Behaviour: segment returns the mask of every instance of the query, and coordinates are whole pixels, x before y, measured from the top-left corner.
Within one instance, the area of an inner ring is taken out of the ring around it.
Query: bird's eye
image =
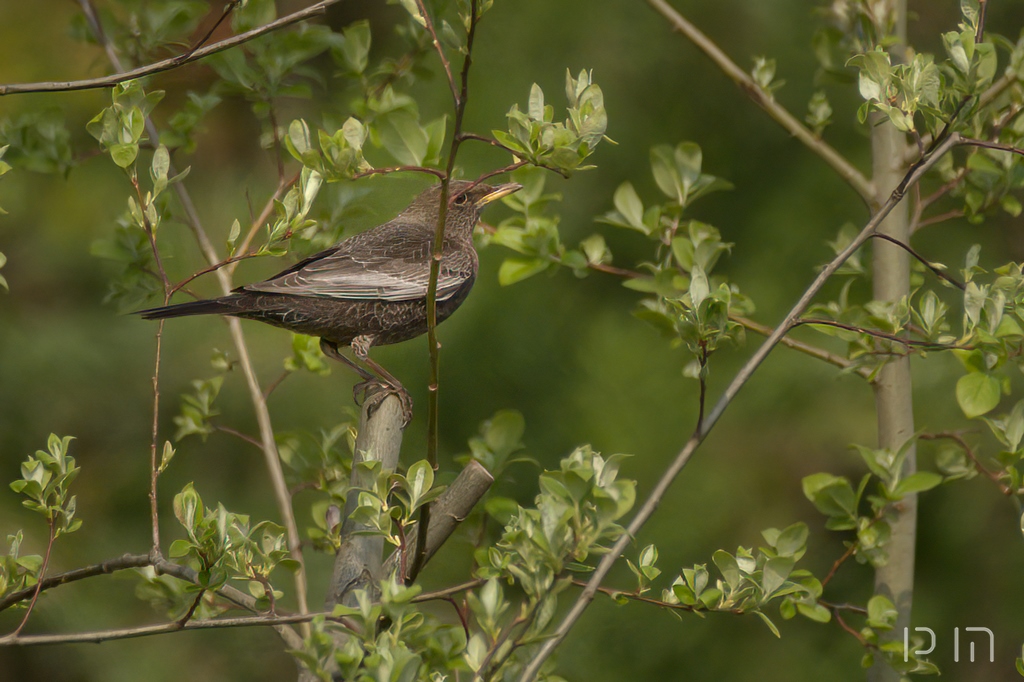
[[[459,205],[463,205],[467,203],[469,199],[468,194],[464,193],[459,195],[454,198],[454,204]]]

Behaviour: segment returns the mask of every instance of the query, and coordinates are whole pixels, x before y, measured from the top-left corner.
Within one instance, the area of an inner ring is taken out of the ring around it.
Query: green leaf
[[[139,147],[137,143],[120,143],[111,145],[109,149],[111,157],[115,164],[122,168],[127,168],[133,164],[138,155]]]
[[[176,558],[183,557],[188,555],[192,547],[191,543],[183,539],[177,539],[171,542],[168,553],[171,558]]]
[[[428,151],[429,138],[427,132],[420,123],[416,114],[407,110],[396,110],[378,120],[378,127],[381,143],[401,165],[420,166]]]
[[[967,418],[976,418],[989,412],[998,405],[1001,395],[1001,384],[997,378],[986,373],[980,372],[970,372],[959,379],[956,386],[956,400]]]
[[[889,599],[882,595],[875,595],[869,599],[867,606],[868,615],[867,620],[867,625],[875,629],[890,630],[894,627],[898,614],[893,604]]]
[[[800,614],[815,622],[824,623],[830,622],[832,615],[830,610],[820,604],[811,604],[797,603],[796,607]]]
[[[775,636],[781,638],[781,635],[777,627],[768,617],[767,615],[762,612],[758,610],[754,612],[765,624]]]
[[[837,530],[854,528],[855,524],[857,497],[848,479],[825,473],[818,473],[805,477],[802,481],[803,492],[819,511],[835,520],[839,525],[834,524],[830,527]]]
[[[920,471],[906,477],[898,483],[893,492],[900,496],[929,490],[941,484],[943,479],[941,475],[934,472],[924,471]]]
[[[613,199],[615,207],[625,219],[629,226],[648,235],[650,231],[644,221],[644,208],[642,202],[631,183],[627,181],[621,184],[616,191]]]
[[[683,182],[675,163],[673,151],[669,145],[659,145],[651,149],[650,156],[650,161],[653,175],[658,188],[668,197],[682,204],[684,200]]]
[[[500,285],[507,286],[524,280],[545,270],[549,264],[548,260],[537,258],[525,258],[513,257],[505,259],[499,269],[498,278]]]
[[[767,560],[763,569],[762,586],[764,593],[764,599],[768,599],[775,592],[781,587],[792,571],[795,563],[794,559],[787,557],[775,557]]]
[[[371,41],[371,35],[369,21],[361,20],[354,23],[343,29],[341,35],[335,55],[336,60],[340,52],[341,61],[348,67],[349,71],[355,74],[362,74],[366,69]]]
[[[741,581],[740,570],[736,558],[724,550],[718,550],[714,552],[712,559],[721,572],[726,582],[732,590],[737,588]]]
[[[773,545],[778,553],[783,556],[791,556],[804,549],[809,532],[807,525],[801,521],[788,527],[780,533]]]

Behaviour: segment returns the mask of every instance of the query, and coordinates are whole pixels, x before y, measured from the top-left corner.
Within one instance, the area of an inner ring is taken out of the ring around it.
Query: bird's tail
[[[231,302],[229,296],[217,299],[201,300],[137,311],[135,313],[148,320],[171,318],[185,316],[213,314],[231,314],[237,311],[237,307]]]

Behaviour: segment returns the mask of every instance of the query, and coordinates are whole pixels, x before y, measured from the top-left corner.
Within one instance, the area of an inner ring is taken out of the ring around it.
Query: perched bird
[[[355,387],[356,394],[374,381],[392,389],[402,401],[407,422],[411,415],[411,400],[400,382],[367,355],[371,347],[409,340],[428,331],[426,305],[431,257],[440,206],[441,184],[437,184],[418,195],[409,206],[390,221],[349,238],[303,260],[267,280],[239,287],[226,296],[139,311],[144,320],[208,314],[218,314],[256,320],[304,334],[319,337],[323,353],[352,367],[365,380]],[[436,322],[446,320],[466,299],[478,272],[478,259],[471,234],[485,205],[522,188],[516,182],[494,186],[466,181],[451,181],[437,288]],[[339,347],[347,345],[371,372],[341,354]]]

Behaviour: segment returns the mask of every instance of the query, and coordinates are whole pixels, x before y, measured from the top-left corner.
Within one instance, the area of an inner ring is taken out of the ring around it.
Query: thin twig
[[[56,537],[56,527],[54,518],[48,519],[49,533],[48,541],[43,561],[39,573],[39,578],[34,590],[31,600],[23,617],[16,629],[8,635],[0,639],[0,645],[7,640],[16,640],[23,629],[32,613],[43,588],[45,574],[48,567],[51,556],[52,550]]]
[[[321,0],[320,2],[259,27],[208,46],[148,65],[125,71],[116,65],[120,73],[98,78],[70,81],[0,85],[0,96],[14,94],[84,90],[111,87],[120,83],[176,68],[191,62],[245,43],[266,34],[322,13],[330,6],[336,4],[342,0]],[[103,45],[110,44],[102,29],[95,37]],[[99,25],[98,20],[93,24],[94,11],[90,18],[90,22],[94,27]]]
[[[901,248],[916,259],[932,272],[937,277],[962,291],[966,289],[966,285],[949,275],[926,259],[908,244],[890,235],[882,233],[875,233],[872,237],[889,242]]]
[[[159,383],[162,354],[162,338],[164,327],[164,319],[157,325],[152,382],[153,398],[150,451],[150,488],[149,492],[151,525],[151,553],[154,558],[161,557],[159,527],[158,480],[160,472],[158,455],[160,394]],[[155,232],[149,218],[147,201],[143,196],[137,177],[133,174],[131,179],[142,214],[143,225],[158,272],[163,292],[163,304],[167,306],[173,291],[157,245]]]
[[[602,582],[618,558],[657,508],[672,483],[689,461],[695,451],[739,392],[771,351],[792,328],[826,282],[852,254],[858,250],[875,231],[877,227],[901,200],[909,187],[915,184],[941,158],[961,140],[958,133],[953,132],[911,168],[900,183],[851,243],[823,268],[782,321],[735,376],[713,409],[706,418],[702,430],[691,437],[664,472],[622,535],[600,561],[587,584],[554,633],[541,647],[519,677],[520,682],[532,682],[542,666],[576,623],[592,600]]]
[[[205,589],[200,589],[196,597],[193,601],[188,610],[176,623],[179,629],[184,629],[190,621],[198,608],[205,594]]]
[[[257,448],[262,450],[263,445],[261,441],[249,435],[230,427],[218,424],[214,424],[213,427],[217,430],[240,439],[247,443],[256,447]]]
[[[252,616],[246,617],[191,621],[182,626],[176,621],[163,624],[69,634],[20,636],[16,638],[9,637],[0,639],[0,646],[32,646],[75,643],[96,643],[187,631],[262,626],[277,626],[308,623],[318,617],[347,626],[348,619],[333,616],[330,611],[323,612],[277,616]]]
[[[862,634],[855,629],[848,625],[841,615],[837,608],[832,608],[830,609],[837,623],[844,630],[856,638],[861,645],[866,648],[877,648],[877,646],[868,642]]]
[[[444,171],[432,168],[421,166],[394,166],[392,167],[374,168],[354,174],[351,178],[356,179],[370,176],[396,173],[401,172],[412,172],[430,174],[442,181],[447,177]]]
[[[433,600],[445,600],[456,594],[474,589],[483,585],[487,582],[485,579],[477,579],[462,583],[443,589],[430,592],[425,592],[418,595],[411,600],[414,604]]]
[[[782,345],[819,359],[845,370],[853,370],[864,379],[871,380],[871,371],[864,367],[857,367],[854,362],[842,356],[834,354],[814,345],[795,340],[784,336],[780,341]],[[770,326],[764,325],[744,317],[730,314],[729,319],[758,334],[766,337],[770,336],[774,331]]]
[[[985,24],[986,20],[987,0],[979,0],[979,16],[975,39],[975,43],[981,43],[984,39]]]
[[[248,231],[235,250],[244,253],[248,252],[251,244],[256,234],[264,225],[275,208],[276,203],[284,193],[299,181],[302,172],[298,172],[286,181],[281,176],[274,192],[266,202],[260,214],[252,222]],[[236,267],[233,261],[228,271],[232,275]]]
[[[230,0],[223,10],[221,15],[205,34],[197,41],[191,47],[184,55],[180,55],[179,59],[191,57],[198,49],[205,45],[215,32],[238,6],[241,0]]]
[[[949,220],[963,217],[965,215],[963,210],[959,209],[955,209],[928,218],[917,221],[912,231],[915,231],[931,225],[938,224]]]
[[[827,575],[822,579],[821,584],[823,588],[830,582],[837,572],[840,567],[854,554],[858,546],[858,542],[851,542],[846,551],[833,564]]]
[[[707,56],[757,104],[774,120],[809,149],[821,158],[844,180],[854,189],[869,206],[873,206],[875,191],[873,183],[836,150],[816,135],[764,90],[711,40],[664,0],[645,0],[651,7],[669,21],[674,29],[683,35]]]
[[[453,100],[454,106],[458,109],[460,103],[459,94],[448,59],[438,38],[433,22],[430,17],[425,6],[424,0],[415,0],[422,18],[424,26],[430,34],[434,47],[438,54],[447,78]],[[471,22],[470,32],[472,32],[472,23],[476,22],[475,7],[474,1],[474,12]]]
[[[1019,148],[1014,146],[998,142],[969,138],[962,138],[961,144],[966,145],[1008,152],[1024,156],[1024,149]]]
[[[951,440],[958,444],[972,462],[976,470],[983,474],[996,484],[1004,495],[1013,495],[1014,491],[1004,483],[1000,474],[987,468],[979,459],[972,448],[963,437],[961,432],[953,431],[945,431],[932,434],[924,433],[918,437],[922,440]]]
[[[965,350],[969,347],[952,344],[942,344],[933,342],[913,340],[899,335],[822,318],[803,318],[794,324],[794,326],[805,325],[818,325],[832,327],[889,341],[907,347],[920,348],[926,350]]]

